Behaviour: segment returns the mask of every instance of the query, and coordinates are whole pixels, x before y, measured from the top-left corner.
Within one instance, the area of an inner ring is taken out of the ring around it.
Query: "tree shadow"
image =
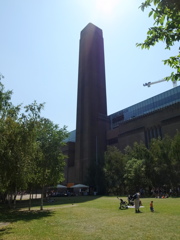
[[[76,204],[89,201],[92,201],[98,198],[103,197],[98,195],[96,196],[74,196],[56,197],[52,197],[44,199],[44,201],[43,208],[46,209],[50,206],[53,206],[67,204]],[[19,209],[24,210],[24,209],[28,210],[29,208],[29,200],[27,199],[23,200],[16,200],[16,209]],[[31,209],[40,207],[41,203],[41,199],[40,198],[36,198],[31,200]],[[2,205],[1,203],[0,208],[1,211],[1,208],[7,208],[7,205]]]
[[[1,208],[0,215],[0,222],[1,220],[0,229],[0,240],[2,240],[3,235],[6,235],[12,233],[12,230],[11,223],[22,221],[26,222],[39,219],[48,217],[53,215],[55,211],[51,210],[42,210],[44,211],[36,210],[29,211],[27,210],[23,210],[23,211],[19,209],[14,210],[10,210],[6,208]]]
[[[50,201],[47,199],[44,200],[43,210],[40,210],[40,207],[41,199],[32,199],[31,202],[31,209],[29,212],[29,200],[24,200],[20,201],[20,200],[16,201],[16,208],[14,209],[9,209],[7,204],[0,204],[0,222],[12,222],[21,220],[26,221],[30,221],[34,219],[37,219],[45,217],[52,216],[54,213],[50,207],[55,206],[60,206],[65,204],[69,205],[81,203],[89,201],[92,201],[102,196],[78,196],[76,197],[72,196],[70,197],[61,197],[49,198],[54,201]]]
[[[54,200],[49,202],[46,199],[44,202],[44,206],[46,207],[50,205],[50,206],[54,205],[54,206],[58,205],[69,204],[76,204],[85,202],[92,201],[98,198],[103,197],[101,196],[72,196],[68,197],[51,197],[50,200]]]
[[[60,197],[50,198],[54,200],[53,202],[49,202],[46,200],[44,200],[44,205],[43,209],[45,210],[40,210],[40,203],[41,199],[32,199],[31,202],[31,209],[33,210],[28,211],[29,204],[29,200],[24,200],[20,201],[20,200],[16,202],[16,209],[9,209],[7,204],[0,204],[0,240],[4,239],[3,238],[3,235],[6,235],[12,233],[13,229],[11,226],[11,223],[22,221],[26,222],[52,216],[55,214],[55,210],[53,206],[55,207],[60,206],[65,204],[70,206],[71,205],[89,201],[92,201],[102,196],[73,196],[69,197]],[[38,211],[37,207],[39,207]]]

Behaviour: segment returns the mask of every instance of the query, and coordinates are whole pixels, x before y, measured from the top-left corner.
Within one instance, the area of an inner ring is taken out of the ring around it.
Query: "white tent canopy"
[[[71,188],[89,188],[89,186],[82,184],[79,184],[71,186]]]

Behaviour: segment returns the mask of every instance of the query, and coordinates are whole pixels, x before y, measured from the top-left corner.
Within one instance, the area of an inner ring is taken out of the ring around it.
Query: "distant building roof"
[[[76,140],[76,130],[72,130],[74,131],[69,132],[69,137],[64,140],[66,142],[75,142]]]

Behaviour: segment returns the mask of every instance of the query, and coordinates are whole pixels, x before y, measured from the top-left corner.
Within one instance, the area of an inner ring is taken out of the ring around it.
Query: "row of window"
[[[145,135],[145,142],[146,146],[149,146],[149,144],[153,138],[162,138],[162,135],[161,126],[153,126],[153,127],[146,129],[144,133]],[[116,145],[118,142],[118,137],[114,137],[116,138],[109,139],[107,143],[109,145]]]
[[[178,86],[158,95],[153,97],[134,105],[115,113],[109,116],[111,125],[111,129],[118,127],[119,123],[125,121],[129,120],[136,117],[152,112],[158,109],[163,108],[167,106],[171,105],[175,103],[180,102],[180,86]]]

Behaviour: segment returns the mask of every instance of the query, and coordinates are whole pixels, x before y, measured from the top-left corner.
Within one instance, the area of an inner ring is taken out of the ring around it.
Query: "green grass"
[[[32,211],[29,212],[26,201],[22,203],[18,202],[17,205],[19,209],[15,211],[9,211],[4,209],[0,205],[0,222],[8,222],[9,224],[5,226],[0,226],[0,240],[42,240],[95,240],[119,240],[123,239],[130,240],[149,240],[147,239],[157,240],[161,239],[172,240],[180,239],[180,198],[157,199],[147,198],[142,199],[144,207],[141,209],[142,213],[135,214],[134,209],[119,210],[119,200],[115,197],[82,196],[84,197],[71,197],[57,198],[54,203],[44,205],[44,210],[40,211],[37,205],[41,202],[34,199]],[[149,203],[153,199],[155,212],[151,213],[149,209]]]

